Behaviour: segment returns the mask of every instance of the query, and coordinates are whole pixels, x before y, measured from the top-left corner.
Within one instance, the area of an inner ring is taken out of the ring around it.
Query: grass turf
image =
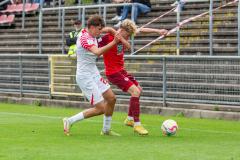
[[[0,126],[1,130],[0,137],[0,160],[162,160],[160,159],[169,160],[240,160],[240,123],[233,121],[198,119],[179,117],[164,117],[156,115],[142,115],[141,118],[144,125],[149,131],[151,135],[143,137],[133,134],[132,128],[123,125],[123,121],[127,113],[114,113],[112,126],[113,130],[118,132],[123,136],[117,137],[100,136],[100,132],[102,125],[102,116],[95,117],[75,124],[71,129],[72,136],[64,136],[62,125],[62,117],[69,116],[78,113],[79,109],[41,107],[12,104],[0,104]],[[171,118],[177,121],[180,128],[176,136],[168,137],[161,136],[160,126],[163,120]]]

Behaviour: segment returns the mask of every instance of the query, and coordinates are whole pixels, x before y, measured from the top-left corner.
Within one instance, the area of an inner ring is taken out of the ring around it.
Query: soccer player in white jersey
[[[73,124],[78,121],[95,116],[104,114],[103,127],[100,135],[113,135],[120,136],[111,130],[111,124],[112,116],[116,100],[115,95],[111,89],[109,84],[101,77],[98,69],[96,65],[96,58],[104,53],[119,42],[118,34],[116,35],[114,40],[104,47],[98,48],[97,38],[103,30],[104,22],[102,18],[98,15],[94,15],[89,18],[87,22],[87,28],[84,29],[83,28],[78,37],[77,44],[77,63],[76,80],[78,85],[93,107],[85,110],[71,117],[63,119],[64,129],[64,133],[69,136],[70,132],[70,129]]]

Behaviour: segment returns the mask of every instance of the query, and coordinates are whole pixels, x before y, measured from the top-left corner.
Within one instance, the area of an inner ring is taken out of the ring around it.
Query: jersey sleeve
[[[107,45],[109,42],[109,34],[107,34],[103,36],[98,39],[98,45],[99,47],[103,47]]]
[[[89,50],[92,46],[96,46],[94,43],[94,39],[90,37],[89,37],[86,35],[82,35],[82,37],[81,35],[79,39],[80,43],[80,44],[84,49]]]

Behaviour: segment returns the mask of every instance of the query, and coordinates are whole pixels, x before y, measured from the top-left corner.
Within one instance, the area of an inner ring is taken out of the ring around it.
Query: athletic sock
[[[130,99],[128,111],[128,117],[133,117],[133,113],[132,112],[133,108],[131,104],[131,99]]]
[[[83,112],[81,112],[69,118],[68,119],[70,123],[71,124],[75,123],[75,122],[83,120],[84,118]]]
[[[141,125],[141,122],[134,122],[134,126],[138,126]]]
[[[104,114],[103,126],[103,130],[102,128],[103,132],[107,132],[110,131],[111,127],[111,124],[112,116],[105,116]]]
[[[132,107],[132,111],[134,120],[134,122],[140,122],[139,116],[140,114],[140,108],[139,97],[131,97],[130,100],[130,104],[131,106],[129,107]]]
[[[134,120],[132,116],[128,116],[127,119],[131,121],[132,120]]]

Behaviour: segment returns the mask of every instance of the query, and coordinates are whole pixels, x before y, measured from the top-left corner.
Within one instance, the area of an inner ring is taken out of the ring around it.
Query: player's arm
[[[163,35],[167,34],[168,30],[164,29],[160,29],[148,28],[138,28],[137,30],[137,34],[142,33],[158,33],[159,35]]]
[[[129,40],[127,40],[120,35],[121,34],[116,34],[116,38],[125,46],[126,50],[132,49],[131,48],[131,46],[129,42],[127,41]]]
[[[100,48],[96,47],[98,46],[93,45],[93,46],[89,48],[89,52],[90,51],[95,54],[95,55],[100,56],[106,52],[119,42],[118,38],[116,38],[117,34],[114,39],[114,40],[109,43],[106,45]]]
[[[105,46],[100,48],[99,48],[96,46],[95,45],[90,48],[89,47],[89,51],[90,51],[96,55],[100,56],[101,55],[108,51],[109,49],[113,47],[116,43],[117,42],[113,41],[111,42]]]
[[[113,35],[115,35],[117,32],[114,28],[110,27],[103,27],[105,28],[101,29],[101,33],[109,33]]]
[[[104,27],[101,31],[101,33],[109,33],[116,36],[116,37],[120,42],[121,40],[121,43],[125,46],[127,50],[131,48],[131,46],[128,41],[121,36],[114,28],[110,27]]]

